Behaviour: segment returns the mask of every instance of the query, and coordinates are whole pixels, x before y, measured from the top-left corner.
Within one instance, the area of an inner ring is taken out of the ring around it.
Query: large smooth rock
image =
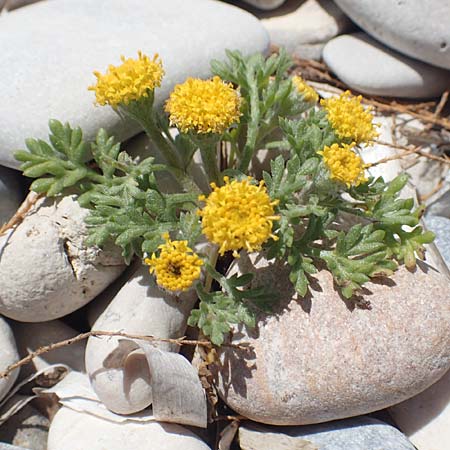
[[[450,85],[450,71],[437,68],[405,56],[387,48],[374,40],[364,33],[356,33],[349,35],[341,35],[327,43],[323,51],[323,59],[334,73],[351,88],[363,93],[384,96],[418,98],[427,98],[441,95]],[[383,70],[379,70],[382,66]]]
[[[8,366],[18,361],[19,357],[15,341],[14,336],[8,323],[0,315],[0,371],[4,371]],[[16,369],[6,378],[0,378],[0,400],[5,396],[13,385],[20,371]]]
[[[119,248],[113,247],[102,250],[97,247],[86,247],[83,242],[87,235],[87,228],[83,221],[89,210],[80,207],[73,195],[59,199],[40,199],[27,215],[23,221],[12,233],[0,236],[0,313],[15,320],[26,322],[42,322],[62,317],[84,306],[111,283],[125,268]]]
[[[318,425],[295,427],[264,427],[254,424],[245,424],[239,428],[239,441],[241,450],[366,450],[414,450],[414,446],[410,443],[406,437],[395,428],[381,421],[368,417],[357,417],[351,419],[336,421]]]
[[[322,49],[325,43],[339,34],[351,28],[351,22],[343,12],[330,0],[324,0],[320,1],[316,0],[295,0],[286,3],[274,16],[269,16],[265,14],[266,17],[262,19],[262,23],[269,32],[271,43],[278,46],[283,47],[289,52],[301,57],[306,58],[320,59],[321,51],[316,55],[311,52],[314,49]]]
[[[416,447],[421,450],[448,450],[450,439],[450,372],[447,372],[439,381],[423,392],[412,398],[390,408],[389,411],[398,426],[409,438]]]
[[[406,0],[401,1],[383,0],[334,0],[347,15],[363,29],[377,39],[390,47],[407,55],[440,67],[450,69],[450,28],[449,24],[450,10],[450,2],[443,0]]]
[[[450,366],[450,284],[448,279],[422,262],[413,274],[401,267],[391,279],[368,284],[365,298],[371,302],[372,310],[354,309],[352,303],[344,300],[335,291],[331,275],[325,270],[315,275],[317,282],[312,284],[311,293],[302,299],[297,298],[288,282],[286,268],[268,262],[261,256],[254,266],[249,257],[243,255],[237,263],[240,274],[252,271],[256,273],[254,285],[268,285],[281,295],[281,300],[273,315],[261,315],[254,330],[234,330],[231,341],[236,344],[244,341],[250,347],[250,351],[221,348],[220,363],[216,366],[218,391],[226,403],[237,412],[255,421],[278,425],[296,425],[316,423],[363,414],[384,408],[416,395],[441,377]]]
[[[23,200],[25,196],[23,185],[24,180],[19,172],[0,166],[0,227],[12,217]]]
[[[104,127],[122,140],[132,136],[139,130],[135,123],[120,118],[110,107],[94,107],[94,94],[86,89],[96,81],[92,70],[105,71],[108,65],[120,63],[120,55],[136,58],[138,49],[150,54],[160,53],[166,74],[162,86],[156,93],[157,102],[161,103],[168,95],[176,83],[182,82],[189,76],[210,77],[209,63],[212,58],[225,58],[225,49],[239,49],[245,53],[264,52],[268,46],[267,33],[256,18],[241,9],[213,0],[150,0],[146,1],[130,0],[125,3],[121,0],[56,0],[27,6],[3,17],[0,29],[0,46],[2,50],[0,97],[0,120],[2,127],[0,138],[0,164],[16,168],[20,165],[12,156],[13,151],[23,147],[26,137],[47,138],[49,117],[83,127],[88,139],[92,138],[100,127]]]
[[[188,292],[178,296],[166,293],[153,284],[147,266],[141,266],[118,293],[94,324],[93,330],[120,331],[132,334],[162,338],[177,338],[183,336],[186,328],[187,318],[197,298],[195,292]],[[91,381],[92,386],[99,398],[108,409],[119,414],[130,414],[142,410],[151,404],[153,399],[151,381],[152,376],[146,358],[137,341],[120,337],[105,337],[89,337],[85,357],[86,369]],[[155,343],[158,348],[168,351],[175,351],[177,348],[171,344]]]
[[[50,427],[48,442],[48,450],[157,450],[211,450],[206,444],[192,432],[178,425],[162,423],[138,423],[134,422],[114,423],[89,414],[85,414],[62,407],[55,416]]]

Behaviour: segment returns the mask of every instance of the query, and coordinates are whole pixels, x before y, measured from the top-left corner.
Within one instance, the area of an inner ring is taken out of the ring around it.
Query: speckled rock
[[[157,450],[211,450],[206,444],[192,432],[185,428],[175,424],[163,423],[138,423],[134,422],[114,423],[89,414],[77,412],[63,406],[55,416],[50,427],[48,442],[48,450]]]
[[[94,94],[86,89],[96,81],[92,70],[104,71],[109,64],[119,64],[121,55],[135,57],[138,49],[150,54],[160,53],[166,74],[161,87],[155,92],[157,102],[161,103],[168,95],[176,83],[183,82],[188,76],[205,77],[210,75],[209,60],[225,57],[225,49],[238,49],[246,53],[262,52],[268,49],[268,35],[258,20],[249,13],[225,3],[209,0],[148,0],[144,2],[137,0],[56,0],[36,3],[3,16],[0,31],[0,47],[2,51],[2,63],[0,67],[0,122],[2,126],[0,137],[0,164],[15,168],[19,165],[12,155],[13,151],[24,147],[24,138],[31,137],[47,139],[49,117],[80,126],[90,140],[101,126],[114,133],[121,141],[137,133],[140,129],[135,123],[120,118],[110,107],[94,107]]]
[[[414,397],[390,408],[389,411],[396,424],[409,438],[416,447],[421,450],[448,450],[450,439],[450,372],[447,372],[439,381],[426,390]]]
[[[318,425],[295,427],[264,427],[254,424],[245,424],[239,428],[239,441],[241,450],[344,450],[415,450],[413,446],[404,435],[395,428],[381,421],[368,417],[356,417],[346,420],[336,421]]]
[[[289,286],[286,269],[259,257],[255,268],[248,257],[243,255],[237,263],[240,272],[256,271],[254,285],[265,284],[279,292],[282,300],[272,316],[261,315],[255,330],[239,329],[232,333],[232,343],[245,342],[250,348],[249,352],[223,348],[220,353],[221,364],[216,366],[216,377],[220,395],[228,405],[238,413],[258,422],[280,425],[298,425],[316,423],[363,414],[384,408],[413,396],[425,389],[441,377],[450,366],[450,280],[422,262],[413,274],[401,267],[390,280],[368,284],[365,298],[371,302],[372,310],[354,309],[335,292],[331,275],[324,270],[315,275],[317,282],[312,284],[311,294],[299,300]]]
[[[390,47],[407,55],[440,67],[450,69],[450,2],[443,0],[402,0],[398,1],[386,0],[334,0],[344,12],[365,31],[377,39]]]
[[[364,33],[356,33],[349,35],[341,35],[327,43],[323,51],[323,59],[329,67],[338,77],[352,88],[363,93],[375,95],[414,98],[426,98],[438,96],[450,87],[450,71],[434,67],[411,58],[407,57],[387,48]],[[381,66],[383,70],[379,70]]]
[[[312,59],[320,59],[321,55],[321,50],[326,42],[343,32],[349,30],[352,26],[350,21],[344,13],[330,0],[298,0],[293,2],[289,2],[281,7],[277,14],[272,16],[265,14],[262,19],[262,23],[269,32],[271,43],[278,46],[283,47],[290,53],[300,57]]]
[[[4,370],[11,364],[15,362],[19,359],[14,336],[8,323],[0,315],[0,371]],[[15,370],[6,378],[0,378],[0,400],[7,394],[17,378],[20,370]]]
[[[87,209],[81,208],[73,196],[68,196],[61,199],[40,199],[21,223],[12,233],[0,237],[0,283],[2,287],[0,293],[0,313],[16,320],[26,322],[42,322],[62,317],[85,305],[113,281],[125,268],[119,247],[102,250],[96,247],[86,247],[83,242],[88,233],[83,219],[88,213]]]
[[[23,409],[8,419],[0,428],[0,440],[24,448],[34,450],[47,450],[47,440],[49,424],[49,420],[32,407],[27,404]],[[0,450],[2,449],[0,443]]]
[[[8,221],[12,217],[23,200],[25,196],[25,193],[23,185],[23,179],[19,172],[0,166],[0,226]]]

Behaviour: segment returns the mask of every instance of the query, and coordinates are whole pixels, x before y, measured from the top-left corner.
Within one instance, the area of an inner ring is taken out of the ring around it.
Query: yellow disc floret
[[[115,108],[120,105],[127,105],[131,102],[148,96],[149,92],[160,86],[164,73],[161,61],[156,53],[152,59],[138,51],[138,59],[121,57],[122,64],[118,66],[110,65],[106,73],[102,74],[96,71],[94,74],[97,79],[97,84],[87,88],[94,91],[96,96],[96,102],[100,105],[109,105]]]
[[[357,186],[362,183],[367,181],[364,172],[365,167],[367,167],[363,162],[360,156],[355,153],[352,149],[355,145],[355,142],[349,145],[345,144],[339,145],[335,143],[329,147],[325,145],[324,150],[317,152],[322,155],[325,163],[330,171],[330,178],[345,184],[349,187],[352,185]]]
[[[208,197],[200,196],[200,200],[207,204],[197,213],[202,217],[202,231],[209,241],[219,245],[219,252],[222,256],[226,251],[233,251],[233,256],[238,257],[238,250],[245,249],[250,252],[259,251],[261,247],[269,238],[278,239],[272,232],[273,221],[281,217],[274,215],[274,207],[279,203],[278,199],[272,202],[262,181],[257,185],[251,183],[252,177],[239,181],[235,180],[230,182],[229,177],[224,177],[225,185],[220,187],[211,182],[212,191]]]
[[[239,94],[230,83],[225,83],[220,77],[216,76],[209,80],[205,80],[189,78],[182,84],[176,85],[167,102],[165,108],[169,115],[171,124],[176,126],[182,133],[192,132],[200,134],[216,133],[221,134],[233,124],[239,122],[241,100]]]
[[[166,242],[158,247],[160,251],[158,256],[154,252],[151,258],[146,258],[145,263],[150,266],[150,273],[155,274],[157,284],[161,287],[171,292],[184,291],[190,288],[196,280],[200,278],[201,268],[203,262],[200,257],[189,248],[186,241],[171,241],[168,234],[163,235]]]
[[[298,93],[302,95],[305,101],[311,103],[315,103],[318,101],[319,97],[317,93],[314,88],[307,84],[303,78],[299,76],[292,77],[292,81]]]
[[[363,143],[370,143],[378,134],[372,121],[373,117],[370,108],[366,109],[361,105],[362,96],[352,97],[350,91],[346,91],[338,97],[334,97],[327,99],[322,99],[320,103],[326,111],[328,119],[339,138],[345,140],[353,141],[358,144]]]

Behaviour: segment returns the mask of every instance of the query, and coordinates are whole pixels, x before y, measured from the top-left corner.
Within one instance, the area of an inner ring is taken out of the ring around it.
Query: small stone
[[[398,426],[408,437],[415,446],[421,450],[448,450],[450,439],[450,372],[447,372],[439,381],[426,390],[414,397],[390,408],[389,411]]]
[[[0,372],[4,371],[8,366],[18,361],[19,357],[15,341],[14,336],[8,323],[0,315]],[[16,369],[6,378],[0,378],[0,400],[3,399],[12,387],[20,371]]]
[[[383,46],[364,33],[356,33],[349,35],[341,35],[327,43],[323,51],[323,57],[325,62],[336,75],[353,89],[366,94],[396,97],[419,98],[427,98],[441,95],[450,85],[450,71],[440,69],[407,57]],[[380,66],[384,70],[379,70]]]
[[[450,219],[446,217],[437,216],[431,215],[426,215],[424,219],[426,225],[428,229],[434,232],[436,236],[435,243],[439,251],[450,269]]]
[[[330,0],[309,0],[303,1],[290,2],[282,7],[275,16],[264,17],[261,22],[269,32],[271,43],[279,47],[283,47],[290,53],[303,58],[312,59],[320,59],[323,46],[326,42],[341,33],[351,28],[351,22],[343,12]]]
[[[23,181],[24,181],[19,172],[0,166],[0,227],[5,223],[9,221],[20,205],[25,197],[25,194],[23,186]]]
[[[15,336],[20,357],[24,357],[42,347],[72,338],[80,333],[59,320],[53,321],[38,323],[13,323],[12,327]],[[21,379],[54,364],[62,364],[66,365],[73,370],[84,372],[84,357],[86,341],[80,341],[72,344],[68,347],[58,348],[33,358],[32,363],[27,365],[22,368],[20,376]]]
[[[50,427],[48,442],[48,450],[136,450],[140,449],[157,450],[210,450],[209,446],[188,429],[175,424],[151,422],[143,423],[132,422],[114,423],[89,414],[77,412],[63,406],[55,416]]]
[[[272,10],[277,8],[283,4],[287,0],[243,0],[243,2],[262,10]]]
[[[264,427],[254,424],[245,424],[239,428],[239,441],[241,450],[373,450],[415,450],[413,446],[404,435],[395,428],[381,421],[365,416],[316,425],[296,427]]]
[[[381,42],[396,50],[409,56],[439,67],[450,69],[450,2],[441,0],[407,0],[394,1],[390,0],[334,0],[347,15],[365,31]],[[382,73],[379,69],[376,73]]]
[[[116,331],[123,331],[127,333],[162,338],[178,338],[184,335],[188,315],[196,300],[196,292],[188,292],[180,297],[163,292],[151,282],[148,266],[141,266],[118,293],[94,324],[93,330]],[[118,414],[129,414],[143,410],[152,403],[151,375],[145,354],[140,348],[138,342],[127,338],[105,336],[89,338],[86,350],[85,360],[87,372],[89,374],[92,386],[97,395],[107,408]],[[158,348],[169,351],[174,351],[176,346],[157,343]]]
[[[215,368],[219,393],[227,405],[240,414],[254,421],[278,425],[303,425],[339,419],[379,410],[409,398],[424,390],[442,376],[450,366],[450,298],[449,279],[420,261],[416,270],[412,273],[402,267],[389,279],[367,283],[364,299],[370,301],[372,310],[354,308],[353,302],[343,300],[336,291],[330,273],[324,270],[314,275],[310,293],[305,298],[298,298],[289,283],[287,267],[266,260],[260,254],[255,262],[255,256],[241,255],[233,271],[240,273],[254,272],[256,276],[251,286],[266,285],[281,295],[272,315],[259,315],[256,329],[239,328],[232,331],[232,344],[245,343],[250,351],[220,348],[220,363]]]
[[[32,407],[27,405],[7,420],[0,428],[0,440],[24,448],[32,450],[47,450],[47,440],[49,424],[49,420]],[[0,450],[2,449],[0,443]]]
[[[225,49],[239,50],[247,54],[267,51],[269,36],[257,19],[249,13],[221,2],[205,0],[146,0],[129,0],[125,3],[121,0],[56,0],[36,3],[3,16],[0,31],[0,46],[2,50],[2,63],[0,67],[0,122],[2,126],[0,137],[0,164],[17,169],[20,163],[13,158],[13,151],[24,148],[24,139],[30,137],[47,139],[49,118],[54,118],[82,128],[88,141],[92,139],[101,126],[122,141],[136,134],[140,129],[134,122],[121,118],[109,107],[96,107],[94,93],[86,89],[95,82],[94,70],[104,72],[110,64],[120,64],[120,55],[136,58],[138,49],[150,54],[159,53],[166,73],[161,87],[155,91],[156,103],[161,105],[176,84],[184,82],[187,77],[210,77],[210,59],[225,59]]]
[[[0,313],[15,320],[26,322],[42,322],[62,317],[84,306],[111,283],[125,268],[119,247],[107,246],[102,250],[97,247],[85,247],[84,242],[87,235],[87,229],[84,220],[89,211],[78,204],[74,196],[68,196],[58,199],[40,199],[10,235],[8,233],[0,237],[1,258],[0,263]]]

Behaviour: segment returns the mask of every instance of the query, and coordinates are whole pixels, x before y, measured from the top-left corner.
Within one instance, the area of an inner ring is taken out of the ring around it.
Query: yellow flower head
[[[272,234],[273,221],[281,218],[274,215],[274,206],[278,204],[278,199],[272,202],[262,181],[257,185],[251,184],[251,177],[245,180],[239,181],[235,180],[230,182],[229,177],[224,177],[225,185],[220,188],[211,182],[212,191],[207,198],[201,195],[198,199],[207,203],[198,213],[202,218],[202,230],[208,240],[220,246],[219,252],[222,256],[226,251],[233,251],[233,256],[238,257],[238,250],[245,249],[251,252],[260,250],[262,245],[270,238],[279,239]]]
[[[293,78],[292,76],[292,81],[298,93],[302,95],[305,101],[311,103],[315,103],[318,101],[319,97],[317,93],[314,89],[314,88],[307,84],[303,78],[299,76],[294,76]]]
[[[127,105],[131,102],[148,96],[149,92],[160,86],[164,73],[161,61],[156,53],[151,61],[151,59],[139,51],[137,60],[131,58],[127,59],[123,56],[121,56],[122,65],[116,66],[110,65],[107,71],[104,75],[96,71],[94,73],[97,79],[97,84],[87,88],[90,90],[95,91],[96,101],[99,105],[109,105],[115,108],[120,105]]]
[[[370,108],[366,109],[361,105],[362,96],[352,97],[350,91],[346,91],[338,97],[334,97],[327,99],[322,99],[320,103],[326,111],[328,119],[337,135],[340,139],[347,139],[356,142],[357,144],[364,143],[370,143],[378,134],[372,122],[373,116]]]
[[[176,126],[181,132],[186,133],[190,131],[200,134],[216,133],[221,134],[234,123],[239,122],[241,100],[238,92],[234,89],[230,83],[225,83],[220,77],[216,76],[209,80],[205,80],[189,78],[182,84],[176,85],[167,102],[165,108],[169,115],[171,124]]]
[[[155,274],[157,284],[161,287],[172,292],[188,290],[192,285],[201,276],[201,267],[203,262],[198,255],[189,248],[186,241],[171,241],[168,234],[166,232],[163,236],[166,242],[158,247],[161,250],[158,257],[154,252],[151,258],[146,258],[145,263],[150,266],[150,273]]]
[[[330,178],[346,184],[348,188],[352,185],[357,186],[362,183],[367,181],[364,172],[365,167],[367,167],[362,160],[352,149],[355,145],[355,142],[349,145],[345,144],[339,145],[335,143],[330,146],[325,146],[323,150],[318,152],[323,158],[330,172]]]

